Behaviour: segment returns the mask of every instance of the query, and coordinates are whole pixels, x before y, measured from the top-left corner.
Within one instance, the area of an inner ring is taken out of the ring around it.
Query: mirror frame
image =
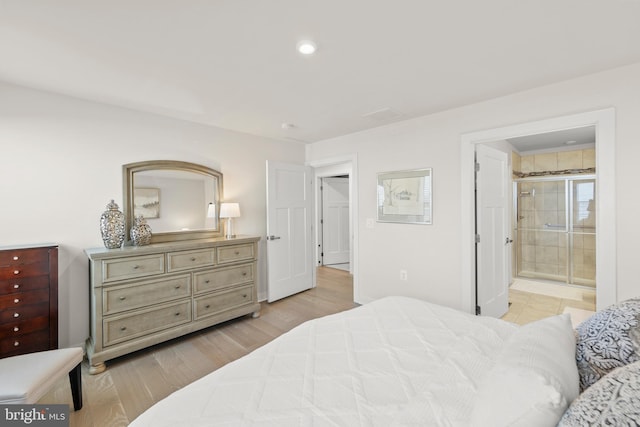
[[[123,165],[123,212],[125,216],[125,220],[126,240],[125,245],[131,245],[130,231],[134,220],[133,204],[134,190],[133,192],[134,180],[134,174],[138,172],[154,170],[172,170],[192,172],[217,178],[217,185],[218,197],[216,210],[218,229],[208,229],[154,233],[152,231],[151,243],[171,242],[196,239],[203,239],[219,237],[223,235],[219,214],[220,203],[223,199],[223,173],[205,166],[188,162],[167,160],[157,160],[132,163]]]

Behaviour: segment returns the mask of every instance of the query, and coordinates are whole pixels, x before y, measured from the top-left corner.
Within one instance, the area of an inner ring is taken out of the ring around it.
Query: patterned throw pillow
[[[576,328],[577,334],[576,360],[580,379],[580,389],[583,391],[614,369],[640,360],[640,298],[625,301],[609,307],[594,314]]]
[[[637,426],[640,421],[640,362],[636,362],[614,370],[608,374],[573,401],[559,422],[558,427]]]

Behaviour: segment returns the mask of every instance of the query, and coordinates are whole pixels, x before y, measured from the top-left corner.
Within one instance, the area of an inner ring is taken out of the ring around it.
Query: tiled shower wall
[[[518,261],[514,268],[515,275],[565,281],[567,273],[567,244],[572,244],[572,255],[573,283],[591,286],[595,285],[595,235],[567,234],[563,232],[566,221],[565,206],[566,202],[564,181],[550,182],[527,182],[521,184],[520,192],[529,192],[529,196],[519,197],[520,207],[518,214],[519,219],[517,243],[514,247],[514,259]],[[520,156],[513,151],[512,162],[515,171],[526,173],[571,169],[581,169],[595,167],[595,149],[581,150]],[[585,230],[594,231],[595,218],[586,218],[580,221],[574,216],[574,224],[585,226]],[[535,197],[531,196],[535,187]],[[544,226],[551,223],[550,227]]]

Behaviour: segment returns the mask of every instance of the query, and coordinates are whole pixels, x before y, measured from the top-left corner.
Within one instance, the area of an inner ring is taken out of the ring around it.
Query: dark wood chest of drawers
[[[58,348],[58,249],[56,245],[34,245],[32,246],[0,247],[0,358],[15,355]]]

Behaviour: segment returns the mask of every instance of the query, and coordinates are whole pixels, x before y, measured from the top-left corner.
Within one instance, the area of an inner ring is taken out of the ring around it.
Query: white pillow
[[[480,386],[471,416],[471,425],[479,427],[520,426],[542,427],[556,425],[569,405],[579,394],[579,378],[575,360],[576,342],[569,314],[563,314],[538,321],[522,326],[508,339],[494,366],[487,374]]]

